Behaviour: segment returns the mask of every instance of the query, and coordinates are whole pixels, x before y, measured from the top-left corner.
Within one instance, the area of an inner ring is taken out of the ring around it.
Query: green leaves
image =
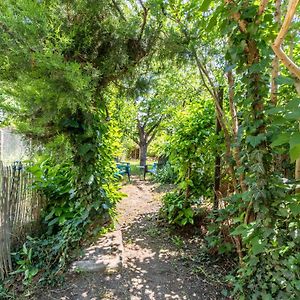
[[[273,141],[271,145],[274,147],[279,146],[284,144],[289,143],[290,147],[290,150],[289,150],[291,161],[293,162],[299,158],[300,156],[300,132],[295,132],[293,133],[285,133],[281,134]]]
[[[290,202],[289,207],[291,212],[294,217],[296,217],[300,215],[300,201],[295,202],[291,203]]]
[[[288,133],[283,133],[279,135],[278,135],[274,141],[272,142],[271,146],[274,147],[279,146],[284,144],[289,143],[290,138],[290,134]]]
[[[282,85],[286,84],[287,85],[292,85],[294,84],[294,80],[290,77],[279,75],[276,79],[277,84]]]
[[[79,151],[78,151],[82,157],[83,156],[86,155],[88,151],[89,152],[91,150],[93,150],[93,145],[89,143],[85,143],[87,144],[84,144],[79,147]]]
[[[293,111],[288,111],[286,114],[286,118],[290,120],[292,120],[299,121],[300,119],[300,108],[297,109]]]
[[[243,235],[241,236],[246,236],[248,230],[248,226],[245,224],[241,224],[235,228],[235,229],[230,233],[234,236]]]
[[[254,148],[258,146],[262,142],[266,140],[266,135],[264,134],[257,134],[259,135],[252,136],[248,135],[246,138],[246,141]]]
[[[167,193],[163,198],[163,205],[160,211],[160,214],[167,219],[167,221],[171,224],[179,225],[180,226],[184,226],[188,224],[194,224],[194,221],[195,213],[191,206],[192,206],[193,202],[187,200],[183,197],[175,192],[173,193]]]
[[[207,11],[209,8],[209,7],[213,1],[211,0],[203,0],[203,1],[200,7],[200,10],[203,12]]]
[[[266,246],[267,242],[261,239],[261,238],[257,236],[250,240],[251,248],[253,255],[257,255],[265,251],[266,250]]]
[[[297,145],[290,149],[290,157],[292,162],[296,161],[299,157],[300,159],[300,144],[298,145]]]

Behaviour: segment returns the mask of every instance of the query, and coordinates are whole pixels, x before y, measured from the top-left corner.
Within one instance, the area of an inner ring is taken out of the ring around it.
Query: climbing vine
[[[236,253],[237,271],[230,277],[233,295],[242,299],[298,299],[300,295],[299,184],[300,157],[299,110],[299,18],[296,19],[299,0],[277,1],[236,0],[214,1],[207,0],[175,1],[92,1],[82,0],[73,2],[20,0],[16,6],[13,0],[5,0],[0,3],[0,60],[0,96],[5,122],[31,140],[35,153],[28,169],[35,177],[34,188],[39,189],[47,198],[41,225],[43,232],[40,237],[30,237],[14,257],[18,272],[26,285],[39,274],[44,282],[61,274],[71,254],[81,242],[86,234],[99,231],[100,224],[114,215],[114,207],[119,198],[118,185],[114,176],[114,157],[120,155],[121,129],[127,138],[136,139],[136,129],[140,133],[141,165],[146,164],[148,142],[154,144],[172,172],[171,176],[177,185],[175,191],[164,196],[162,214],[169,223],[182,226],[195,223],[197,212],[204,208],[211,213],[205,217],[207,243],[214,253]]]

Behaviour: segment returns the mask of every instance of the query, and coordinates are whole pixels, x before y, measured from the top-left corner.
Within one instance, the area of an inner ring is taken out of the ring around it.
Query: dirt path
[[[210,278],[206,271],[201,267],[201,260],[195,261],[201,241],[191,240],[186,241],[178,236],[171,235],[168,227],[160,226],[157,220],[157,214],[160,206],[159,197],[160,191],[151,183],[133,179],[132,183],[124,186],[122,191],[129,196],[121,201],[117,208],[120,214],[118,227],[122,230],[124,243],[124,253],[125,259],[123,268],[120,274],[106,275],[91,273],[70,275],[63,288],[50,291],[43,295],[43,299],[78,300],[86,299],[91,300],[149,300],[180,299],[184,300],[195,299],[223,299],[220,295],[221,286],[214,278]],[[212,273],[217,266],[211,265]]]

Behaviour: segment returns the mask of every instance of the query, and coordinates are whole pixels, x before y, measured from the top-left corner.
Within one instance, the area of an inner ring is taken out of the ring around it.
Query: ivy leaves
[[[300,131],[287,132],[281,133],[275,137],[271,145],[275,147],[281,146],[285,144],[289,144],[289,150],[291,161],[293,162],[299,158],[300,158]],[[270,111],[271,114],[280,115],[284,118],[292,121],[297,124],[300,119],[300,98],[295,98],[287,103],[284,107],[279,107]],[[297,130],[298,125],[295,129]],[[282,121],[285,119],[281,119]]]

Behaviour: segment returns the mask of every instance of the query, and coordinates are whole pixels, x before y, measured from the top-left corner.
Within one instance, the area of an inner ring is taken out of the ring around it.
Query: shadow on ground
[[[35,299],[75,299],[87,299],[91,300],[102,299],[124,300],[149,299],[161,300],[166,299],[224,299],[221,295],[222,285],[213,281],[202,274],[199,276],[195,262],[190,259],[190,253],[184,249],[184,242],[180,242],[180,238],[175,239],[170,236],[168,228],[158,226],[156,220],[157,216],[155,213],[139,215],[132,224],[127,227],[124,235],[125,257],[126,260],[122,272],[119,274],[103,275],[95,273],[86,274],[82,273],[67,276],[66,283],[61,289],[49,290],[42,295],[38,295]]]
[[[200,237],[182,237],[179,232],[171,233],[169,228],[160,223],[157,219],[160,203],[157,199],[159,193],[164,193],[166,189],[160,190],[149,180],[144,181],[133,177],[131,182],[123,186],[122,191],[129,196],[122,200],[118,208],[120,215],[118,227],[122,230],[124,246],[124,265],[120,273],[116,274],[104,275],[100,273],[80,273],[67,275],[65,283],[62,287],[41,291],[30,299],[47,300],[53,299],[66,300],[96,300],[100,299],[107,300],[153,300],[176,299],[184,300],[195,299],[225,299],[220,294],[224,287],[221,280],[222,274],[227,272],[221,264],[212,262],[211,257],[207,258],[201,248],[203,241]]]

